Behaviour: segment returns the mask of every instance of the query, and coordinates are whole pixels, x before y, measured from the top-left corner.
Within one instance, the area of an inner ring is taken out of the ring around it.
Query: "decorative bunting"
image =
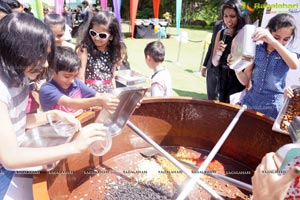
[[[159,14],[160,0],[153,0],[153,8],[154,18],[159,18]]]
[[[43,10],[42,1],[40,0],[32,0],[28,1],[28,2],[31,8],[31,12],[33,13],[36,18],[41,19],[43,18]]]
[[[118,19],[120,28],[122,28],[121,23],[120,7],[120,5],[119,3],[121,2],[118,0],[113,0],[114,9],[114,13],[117,18]]]
[[[131,38],[135,37],[134,36],[134,32],[136,17],[138,5],[138,0],[130,0],[130,14],[131,30]]]
[[[58,14],[62,14],[64,7],[64,0],[55,0],[55,13]]]
[[[107,9],[108,6],[107,5],[107,0],[101,0],[101,6],[103,10],[107,11],[108,7]]]

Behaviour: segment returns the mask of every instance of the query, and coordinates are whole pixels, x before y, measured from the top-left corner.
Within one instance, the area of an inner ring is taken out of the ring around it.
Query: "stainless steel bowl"
[[[283,105],[279,113],[276,118],[272,127],[272,130],[278,132],[285,134],[290,134],[288,130],[288,128],[294,118],[294,117],[298,116],[300,112],[298,106],[295,106],[295,103],[292,103],[298,101],[300,93],[300,87],[295,85],[291,85],[293,86],[289,86],[292,88],[294,95],[294,97],[293,98],[289,98],[285,96],[284,100]]]
[[[116,110],[113,114],[108,113],[104,108],[99,114],[95,122],[99,122],[104,123],[105,126],[108,127],[108,131],[111,135],[112,136],[119,134],[123,127],[126,125],[127,121],[135,109],[138,103],[144,96],[147,90],[147,88],[135,87],[120,87],[122,88],[113,89],[112,94],[116,95],[120,101]]]
[[[115,77],[116,81],[122,84],[123,85],[127,86],[131,86],[139,84],[144,84],[148,78],[143,75],[135,71],[131,70],[120,70],[115,72]]]
[[[72,138],[74,134],[75,133],[73,133],[66,137],[66,136],[61,135],[57,134],[54,128],[54,127],[49,124],[48,124],[41,126],[30,129],[26,131],[26,135],[24,140],[23,141],[20,145],[20,146],[25,147],[48,147],[55,146],[69,142]]]
[[[48,124],[26,130],[26,135],[24,139],[20,144],[21,147],[36,147],[34,148],[43,147],[48,147],[55,146],[70,142],[74,134],[74,131],[72,134],[68,134],[68,136],[58,135],[54,128],[54,127],[49,124]],[[49,171],[55,168],[59,161],[54,162],[50,163],[44,165],[26,168],[16,170],[21,171],[25,170],[32,171]]]

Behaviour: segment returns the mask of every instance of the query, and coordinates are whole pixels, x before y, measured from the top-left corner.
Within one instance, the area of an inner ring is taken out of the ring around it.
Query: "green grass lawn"
[[[173,87],[173,95],[178,96],[187,96],[201,98],[207,98],[206,91],[206,80],[198,73],[206,52],[205,43],[207,40],[210,31],[204,30],[180,29],[181,33],[186,32],[188,35],[188,42],[182,42],[181,45],[175,37],[176,33],[176,28],[172,27],[168,27],[166,32],[172,36],[168,39],[164,39],[160,40],[164,43],[166,50],[165,62],[164,64],[171,74]],[[147,66],[144,59],[144,49],[147,43],[156,40],[154,39],[132,39],[129,37],[125,37],[125,42],[127,46],[130,65],[132,69],[150,78],[153,72]],[[122,30],[125,35],[129,35],[130,30],[128,24],[123,24]]]

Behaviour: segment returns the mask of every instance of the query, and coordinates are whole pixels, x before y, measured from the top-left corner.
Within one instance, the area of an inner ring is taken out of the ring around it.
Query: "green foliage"
[[[213,26],[212,25],[208,25],[204,27],[203,27],[199,25],[193,25],[185,24],[181,24],[181,28],[183,28],[193,30],[206,30],[211,31],[213,30]],[[175,27],[174,25],[173,27]]]
[[[153,15],[153,8],[146,7],[137,11],[137,17],[135,18],[140,19],[147,19],[155,17]]]
[[[219,16],[219,8],[211,5],[209,4],[207,4],[203,6],[202,10],[201,10],[199,15],[199,19],[206,21],[209,25],[218,20]]]
[[[196,20],[204,20],[208,24],[210,24],[218,19],[219,15],[220,0],[182,0],[182,9],[181,18],[182,24],[189,24]],[[139,0],[137,18],[147,19],[148,18],[153,18],[153,8],[152,1],[146,0]],[[159,18],[163,18],[163,14],[168,11],[171,15],[173,20],[173,24],[175,24],[176,14],[176,0],[169,1],[171,0],[160,0]],[[121,15],[124,20],[129,20],[130,14],[130,4],[129,0],[123,0],[121,8]]]
[[[142,19],[154,18],[153,17],[153,8],[152,1],[143,0],[139,0],[138,8],[137,13],[137,18]]]

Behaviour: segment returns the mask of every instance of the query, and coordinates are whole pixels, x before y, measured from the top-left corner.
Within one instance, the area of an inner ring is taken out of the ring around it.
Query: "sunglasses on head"
[[[97,36],[102,39],[107,39],[110,35],[110,34],[105,32],[101,32],[99,33],[92,29],[90,29],[89,32],[91,37],[96,37]]]

